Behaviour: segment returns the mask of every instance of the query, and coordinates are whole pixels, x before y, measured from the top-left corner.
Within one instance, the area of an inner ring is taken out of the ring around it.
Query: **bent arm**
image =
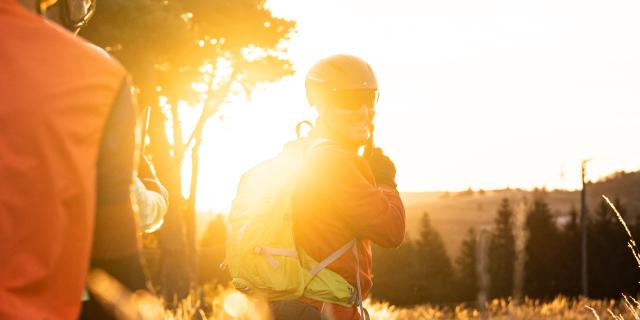
[[[356,155],[335,153],[322,157],[328,160],[323,170],[327,176],[325,189],[336,202],[348,226],[359,236],[366,238],[383,247],[397,247],[402,243],[405,233],[405,210],[396,188],[384,185],[376,186],[371,171],[365,161]]]

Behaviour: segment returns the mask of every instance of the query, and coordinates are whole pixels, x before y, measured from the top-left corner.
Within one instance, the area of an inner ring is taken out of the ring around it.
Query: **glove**
[[[367,160],[373,174],[375,178],[376,183],[391,186],[395,188],[397,187],[395,180],[396,173],[396,169],[394,163],[390,159],[390,158],[384,155],[381,148],[375,147],[371,152]]]

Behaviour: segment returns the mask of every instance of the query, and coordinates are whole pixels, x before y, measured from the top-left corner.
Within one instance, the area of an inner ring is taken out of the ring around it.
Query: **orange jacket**
[[[367,295],[372,285],[372,266],[371,241],[383,247],[395,247],[400,245],[404,238],[405,230],[405,214],[403,205],[398,193],[394,188],[382,185],[376,186],[374,177],[367,162],[350,147],[331,142],[320,145],[312,150],[299,180],[293,203],[294,232],[297,243],[312,257],[317,261],[321,261],[350,240],[357,238],[360,266],[359,270],[363,297]],[[354,286],[356,282],[356,259],[349,251],[327,267],[338,273]],[[352,319],[352,308],[344,308],[332,305],[336,319]],[[319,307],[321,303],[302,299]]]
[[[108,213],[119,212],[129,204],[128,198],[119,200],[121,204],[96,206],[97,182],[101,176],[97,169],[103,130],[125,76],[125,70],[66,31],[23,8],[16,0],[1,0],[0,5],[0,298],[0,319],[72,319],[77,317],[88,266],[96,208]],[[135,250],[135,233],[133,238],[119,238],[118,242]],[[119,229],[131,231],[132,218],[119,225]],[[124,213],[132,215],[130,207]],[[116,253],[107,251],[105,257]]]

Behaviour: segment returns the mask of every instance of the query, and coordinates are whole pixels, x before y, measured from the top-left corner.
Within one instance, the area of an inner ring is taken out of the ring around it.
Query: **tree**
[[[422,218],[420,236],[416,244],[416,250],[417,272],[416,281],[418,289],[418,293],[421,302],[430,302],[434,303],[447,302],[451,300],[452,289],[451,285],[453,278],[453,268],[450,260],[447,254],[440,234],[432,227],[428,213],[424,212]]]
[[[558,244],[559,248],[557,269],[558,275],[558,289],[560,293],[566,296],[578,296],[581,292],[581,276],[580,272],[581,268],[581,231],[578,219],[578,213],[575,207],[572,206],[569,212],[569,221],[560,231]]]
[[[295,22],[275,17],[265,6],[265,0],[238,0],[232,1],[210,0],[157,1],[151,0],[109,0],[101,3],[89,27],[84,30],[82,35],[118,58],[130,72],[138,92],[141,105],[152,107],[148,133],[150,140],[147,153],[151,158],[163,183],[168,187],[170,195],[170,207],[163,227],[159,233],[161,252],[163,288],[170,302],[176,294],[180,297],[186,296],[189,284],[193,284],[196,272],[195,210],[198,172],[199,167],[198,156],[204,125],[230,96],[243,95],[249,97],[254,89],[261,84],[275,81],[294,72],[285,56],[286,47],[283,43],[294,29]],[[200,107],[186,110],[199,119],[195,128],[188,133],[182,125],[182,116],[187,102]],[[180,172],[186,158],[191,160],[191,171],[188,196],[184,197],[181,191],[183,177]],[[181,277],[188,274],[187,280]]]
[[[599,205],[589,229],[589,254],[588,258],[589,276],[589,289],[590,297],[597,298],[618,298],[621,293],[635,295],[638,291],[638,284],[639,276],[637,264],[627,246],[628,236],[613,210],[603,198]],[[626,215],[626,209],[617,197],[613,203],[624,219]]]
[[[473,301],[476,299],[478,292],[477,255],[477,235],[474,228],[468,228],[467,236],[462,242],[459,254],[455,261],[457,274],[456,283],[457,283],[456,298],[462,301]]]
[[[526,226],[529,236],[525,247],[526,259],[525,264],[524,291],[527,296],[534,298],[551,298],[555,296],[558,291],[557,282],[558,233],[555,225],[552,219],[551,213],[548,205],[542,197],[534,200],[533,205],[527,213]]]
[[[515,240],[513,230],[513,210],[510,205],[509,200],[505,198],[502,201],[495,220],[495,226],[493,230],[489,247],[489,261],[490,287],[491,297],[498,298],[505,298],[511,296],[513,291],[514,269],[514,265],[516,256],[515,247]]]
[[[418,287],[415,280],[417,272],[417,268],[415,256],[416,249],[414,244],[408,237],[399,248],[389,249],[380,247],[376,245],[373,246],[373,272],[375,279],[372,291],[372,296],[378,299],[386,301],[394,305],[410,305],[419,303]]]

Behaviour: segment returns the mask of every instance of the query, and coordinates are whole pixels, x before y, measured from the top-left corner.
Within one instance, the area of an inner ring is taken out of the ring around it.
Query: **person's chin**
[[[361,131],[355,131],[357,132],[353,132],[349,135],[349,139],[353,144],[360,145],[358,146],[363,145],[367,142],[369,136],[368,131],[364,131],[360,132]]]
[[[347,144],[352,145],[356,147],[364,145],[367,141],[369,136],[369,132],[367,129],[359,128],[348,128],[350,129],[343,128],[343,130],[335,130],[333,136],[334,138]]]

